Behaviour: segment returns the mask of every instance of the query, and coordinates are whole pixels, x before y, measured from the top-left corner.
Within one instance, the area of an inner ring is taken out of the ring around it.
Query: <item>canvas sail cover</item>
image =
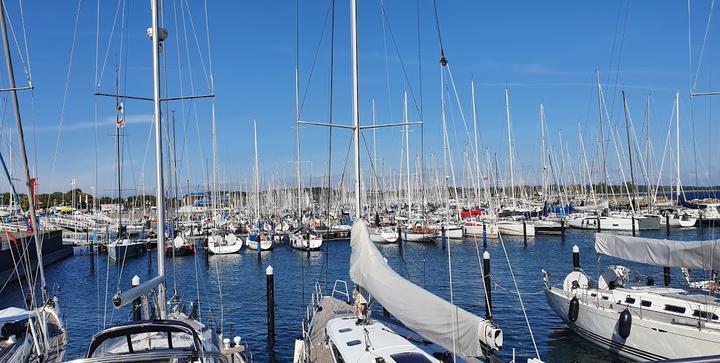
[[[717,269],[720,262],[720,244],[716,241],[683,241],[626,236],[603,233],[595,233],[595,249],[597,253],[636,262],[667,267],[682,267],[690,269]]]
[[[503,336],[501,330],[495,327],[493,323],[456,306],[412,283],[395,272],[387,263],[370,239],[366,222],[360,220],[354,223],[351,233],[351,254],[350,277],[357,284],[369,292],[375,300],[406,326],[429,340],[462,357],[484,357],[483,344],[493,350],[501,348]],[[453,329],[456,341],[453,349]]]
[[[609,208],[609,202],[606,200],[598,204],[579,206],[573,206],[573,209],[579,211],[601,211]]]

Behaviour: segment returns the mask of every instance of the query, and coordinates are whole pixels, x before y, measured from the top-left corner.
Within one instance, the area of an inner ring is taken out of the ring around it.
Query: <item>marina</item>
[[[565,3],[562,11],[531,4],[513,9],[486,9],[486,4],[391,3],[351,0],[316,3],[295,2],[295,6],[151,0],[139,7],[127,0],[78,4],[75,10],[0,0],[0,37],[6,69],[0,83],[0,363],[214,362],[389,363],[720,361],[720,243],[715,233],[720,224],[720,165],[714,156],[713,85],[712,41],[714,4],[687,3],[683,15],[672,2],[641,13],[626,0],[610,5]],[[556,18],[539,26],[493,26],[491,40],[479,29],[518,13]],[[646,65],[645,44],[680,52],[686,45],[688,60],[652,56],[657,67],[687,71],[687,76]],[[66,73],[54,70],[57,50],[47,44],[52,37],[71,39]],[[678,19],[687,20],[687,38],[677,38]],[[49,112],[49,98],[61,101],[59,117]],[[488,11],[499,16],[481,22],[469,15]],[[42,54],[33,77],[30,53]],[[54,33],[49,30],[70,19],[75,23]],[[534,64],[520,63],[532,52]],[[50,8],[64,15],[47,18]],[[676,31],[658,26],[660,18]]]

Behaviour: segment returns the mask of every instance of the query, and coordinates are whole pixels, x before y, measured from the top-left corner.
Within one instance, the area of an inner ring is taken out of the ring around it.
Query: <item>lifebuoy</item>
[[[632,323],[632,316],[629,310],[626,308],[620,315],[618,322],[618,334],[625,340],[630,335]]]
[[[570,302],[569,306],[568,317],[571,322],[575,322],[578,318],[579,310],[579,302],[577,298],[578,297],[573,297]]]

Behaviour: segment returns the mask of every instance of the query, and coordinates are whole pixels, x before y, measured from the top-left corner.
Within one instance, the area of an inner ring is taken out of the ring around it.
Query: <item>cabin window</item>
[[[696,317],[702,318],[703,319],[707,319],[709,318],[713,320],[718,320],[718,315],[704,311],[698,310],[694,310],[693,312],[693,316]]]
[[[344,333],[349,332],[353,329],[350,328],[344,328],[337,330],[341,333]]]
[[[666,304],[664,310],[671,312],[682,314],[684,314],[687,308],[678,306]]]
[[[420,353],[416,352],[401,352],[403,353],[398,353],[390,355],[393,360],[398,363],[431,363],[431,361],[424,355]]]
[[[628,304],[634,304],[636,301],[636,299],[628,296],[627,298],[626,296],[625,302]]]
[[[591,293],[592,298],[593,297],[596,297],[598,295],[595,293]]]
[[[355,346],[361,344],[361,341],[359,340],[351,340],[346,343],[347,346]]]
[[[604,300],[609,300],[609,296],[607,296],[603,295],[602,298]]]
[[[652,303],[651,301],[643,300],[641,302],[641,306],[645,307],[649,307],[653,304]]]

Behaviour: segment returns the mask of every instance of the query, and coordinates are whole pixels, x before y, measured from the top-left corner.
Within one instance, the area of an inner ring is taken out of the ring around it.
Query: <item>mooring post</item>
[[[703,227],[704,229],[703,222],[703,214],[701,211],[699,214],[699,220],[700,234],[703,235]]]
[[[273,348],[275,341],[275,317],[274,288],[274,272],[272,266],[268,266],[266,269],[266,277],[267,311],[267,324],[268,344],[269,348]]]
[[[573,271],[580,271],[580,270],[579,247],[575,244],[572,248],[573,262]]]
[[[663,267],[663,271],[664,285],[665,287],[669,287],[670,285],[670,267]]]
[[[632,228],[632,236],[636,236],[636,232],[635,219],[634,215],[631,216]]]
[[[561,228],[561,238],[563,242],[565,239],[565,221],[563,217],[560,222]]]
[[[487,249],[487,235],[486,224],[483,220],[483,228],[482,233],[483,245],[484,249]]]
[[[527,229],[526,222],[523,218],[523,233],[524,245],[527,246]]]
[[[669,213],[666,213],[665,217],[666,227],[666,238],[669,238],[670,234],[670,220]]]
[[[133,300],[133,321],[137,321],[141,320],[141,310],[142,302],[140,297],[139,297]],[[131,283],[132,287],[136,287],[140,285],[140,277],[136,275],[132,278]]]
[[[485,288],[486,300],[486,318],[491,320],[492,316],[492,306],[491,289],[490,266],[490,255],[488,251],[483,251],[483,276]]]
[[[447,241],[446,232],[444,224],[442,224],[441,227],[441,239],[442,249],[443,251],[446,250],[447,246]]]

